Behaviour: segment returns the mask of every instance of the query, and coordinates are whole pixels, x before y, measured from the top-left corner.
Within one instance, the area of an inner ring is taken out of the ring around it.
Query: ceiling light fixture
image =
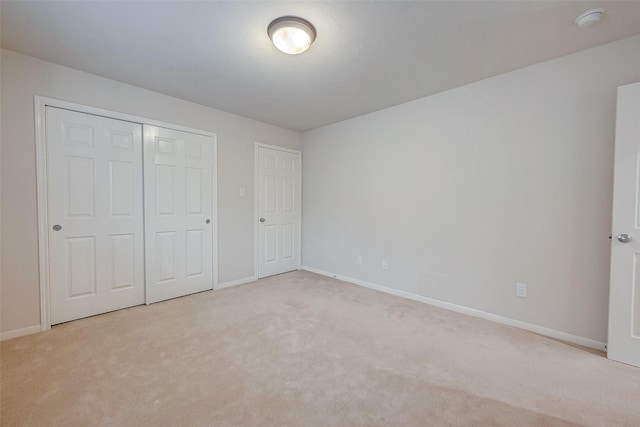
[[[309,22],[301,18],[292,16],[284,16],[276,19],[269,24],[267,31],[270,38],[276,47],[282,52],[293,55],[302,53],[307,50],[316,38],[316,31],[313,25]]]
[[[576,25],[581,28],[587,27],[600,21],[605,11],[601,8],[595,8],[597,9],[592,9],[585,12],[579,15],[575,20]]]

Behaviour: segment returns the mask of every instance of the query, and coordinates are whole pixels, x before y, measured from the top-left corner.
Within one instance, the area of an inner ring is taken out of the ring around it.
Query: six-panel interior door
[[[55,108],[46,107],[48,225],[51,323],[55,324],[144,303],[143,197],[142,178],[142,125]]]
[[[640,83],[629,85],[618,88],[618,97],[616,135],[611,261],[610,298],[608,340],[608,358],[640,367]]]
[[[300,248],[300,155],[296,153],[258,146],[258,224],[258,278],[264,277],[299,269]]]
[[[210,137],[158,127],[144,125],[145,226],[147,303],[155,302],[206,290],[213,289],[213,190],[212,185],[213,163],[213,141]]]

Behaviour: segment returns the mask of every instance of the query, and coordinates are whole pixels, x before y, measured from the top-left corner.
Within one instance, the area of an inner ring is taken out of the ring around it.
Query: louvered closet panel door
[[[213,163],[213,141],[210,137],[158,127],[144,125],[145,161],[145,221],[147,304],[206,290],[213,289],[213,189],[212,185]]]
[[[138,124],[55,108],[46,107],[46,142],[47,146],[49,257],[51,323],[55,324],[144,303],[143,197],[142,192],[142,126]]]

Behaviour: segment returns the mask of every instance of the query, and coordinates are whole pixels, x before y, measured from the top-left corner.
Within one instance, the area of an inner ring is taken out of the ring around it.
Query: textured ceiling
[[[474,1],[407,2],[393,1],[361,2],[171,2],[63,2],[1,1],[1,47],[130,84],[288,128],[304,131],[456,87],[491,76],[640,33],[640,2]],[[288,56],[276,50],[267,38],[266,29],[270,21],[282,15],[298,15],[310,20],[318,30],[317,40],[307,52],[298,56]],[[573,22],[578,13],[600,5],[608,10],[602,23],[580,30]]]

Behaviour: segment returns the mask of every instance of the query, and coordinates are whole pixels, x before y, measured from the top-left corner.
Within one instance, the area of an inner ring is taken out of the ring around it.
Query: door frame
[[[218,192],[217,181],[217,133],[191,128],[170,123],[66,101],[35,95],[34,100],[35,134],[36,168],[38,235],[40,303],[40,322],[41,332],[51,329],[50,306],[49,244],[48,233],[49,227],[47,202],[48,198],[47,169],[46,124],[46,107],[52,107],[119,120],[136,123],[142,125],[151,125],[206,136],[212,138],[212,161],[215,169],[212,174],[213,204],[212,208],[214,224],[213,231],[213,290],[218,285],[218,205],[217,196]],[[146,279],[145,281],[145,303],[146,301]]]
[[[297,269],[301,269],[302,233],[302,153],[301,151],[263,143],[255,142],[254,147],[254,279],[259,280],[259,227],[258,223],[259,213],[259,184],[258,180],[259,164],[259,148],[265,148],[294,154],[298,156],[300,170],[298,180],[298,221],[300,228],[297,239],[298,241],[298,262]]]

